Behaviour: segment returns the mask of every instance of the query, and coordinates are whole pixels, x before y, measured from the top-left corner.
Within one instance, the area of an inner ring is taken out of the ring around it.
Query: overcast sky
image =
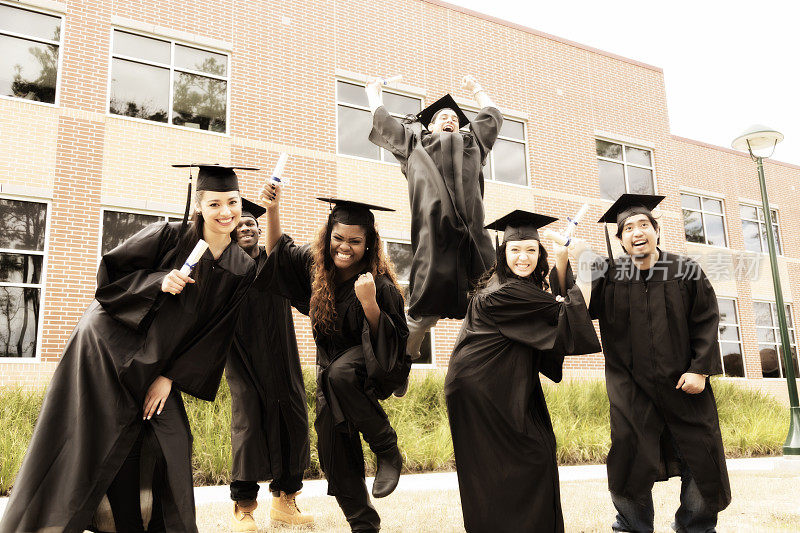
[[[446,0],[452,3],[561,37],[660,67],[664,72],[672,133],[729,148],[731,140],[752,124],[764,124],[783,133],[786,139],[776,148],[775,159],[800,165],[800,3],[795,0],[763,0],[748,2],[740,0],[637,0]]]

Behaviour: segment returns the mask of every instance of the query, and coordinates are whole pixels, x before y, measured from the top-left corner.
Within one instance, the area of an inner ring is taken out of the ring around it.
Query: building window
[[[101,243],[101,256],[115,248],[147,226],[154,223],[167,221],[168,222],[182,221],[182,217],[166,215],[151,214],[105,209],[103,211],[103,219]]]
[[[766,226],[763,208],[754,206],[741,205],[740,208],[740,214],[742,221],[742,228],[745,247],[746,250],[756,252],[768,252]],[[778,219],[776,210],[771,209],[771,215],[772,229],[774,234],[777,253],[782,255],[781,241],[779,235],[779,230]]]
[[[56,100],[61,42],[62,17],[47,14],[0,3],[0,89],[2,95],[53,104]]]
[[[412,258],[413,256],[411,244],[407,242],[388,240],[384,239],[385,247],[388,256],[394,265],[398,281],[403,291],[406,304],[409,298],[409,293],[408,289],[410,277]],[[426,335],[420,348],[421,357],[413,362],[418,364],[433,365],[433,345],[432,334],[434,327]]]
[[[745,377],[745,371],[742,347],[736,302],[734,299],[722,298],[718,298],[718,302],[720,317],[718,336],[722,360],[724,376],[728,377]]]
[[[623,193],[642,194],[655,194],[652,150],[627,145],[623,143],[596,139],[596,152],[598,160],[599,178],[601,197],[610,200],[617,200]]]
[[[337,152],[341,154],[361,157],[386,162],[396,162],[395,158],[390,152],[375,145],[367,138],[372,128],[372,115],[370,111],[364,85],[351,82],[337,81],[336,86],[337,116]],[[393,117],[402,118],[410,114],[415,115],[421,111],[422,99],[397,93],[383,89],[383,102],[386,109]]]
[[[719,246],[727,246],[725,232],[723,204],[721,200],[690,194],[681,194],[681,199],[685,233],[685,238],[689,242]]]
[[[45,239],[47,231],[47,203],[13,200],[0,198],[0,357],[31,358],[36,357],[43,282],[43,269],[45,258]]]
[[[228,110],[227,102],[229,73],[227,54],[188,46],[168,40],[144,36],[114,29],[113,37],[109,113],[192,128],[222,133],[226,132]]]
[[[484,166],[483,171],[485,179],[499,182],[527,186],[528,182],[526,155],[527,151],[524,122],[505,117],[496,141]],[[477,111],[463,110],[470,120],[474,120],[477,116]]]
[[[756,325],[756,330],[763,377],[768,378],[784,378],[784,373],[782,351],[780,333],[777,316],[777,309],[775,303],[761,302],[753,302]],[[793,362],[796,375],[800,375],[798,368],[797,351],[794,326],[790,305],[786,305],[786,315]]]

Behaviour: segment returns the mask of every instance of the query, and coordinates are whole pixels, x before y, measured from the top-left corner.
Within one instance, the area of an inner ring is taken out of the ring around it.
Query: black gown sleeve
[[[265,264],[258,277],[256,284],[288,299],[295,308],[305,315],[309,315],[312,281],[311,275],[312,261],[312,253],[308,245],[297,246],[291,237],[284,233],[270,252]]]
[[[162,295],[161,282],[170,269],[160,268],[160,263],[174,236],[167,223],[157,223],[146,227],[102,257],[98,271],[95,297],[107,312],[120,322],[133,329],[143,329],[149,324],[158,308]]]
[[[368,139],[374,144],[391,152],[401,165],[404,174],[405,173],[406,165],[408,159],[415,146],[415,140],[417,137],[414,133],[411,126],[404,124],[396,118],[390,115],[384,106],[380,106],[375,112],[373,118],[373,126]]]
[[[377,332],[373,334],[366,318],[363,319],[362,334],[362,347],[364,351],[368,378],[379,399],[385,399],[404,382],[409,373],[411,365],[410,357],[406,352],[406,343],[409,332],[406,321],[402,295],[395,285],[386,277],[380,276],[376,281],[376,299],[381,310]]]
[[[710,375],[722,374],[721,358],[718,340],[719,312],[717,299],[712,285],[702,270],[698,266],[696,271],[700,273],[696,279],[686,280],[689,286],[692,299],[688,317],[689,334],[692,351],[692,358],[688,372]]]
[[[471,121],[471,130],[480,148],[481,152],[482,160],[485,160],[496,141],[498,135],[503,123],[503,119],[502,115],[498,109],[494,107],[487,107],[482,109],[477,115],[475,119]]]

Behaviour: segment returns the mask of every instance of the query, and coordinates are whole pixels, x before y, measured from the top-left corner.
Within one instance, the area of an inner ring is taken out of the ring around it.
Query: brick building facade
[[[507,121],[486,171],[487,221],[517,207],[565,218],[587,202],[591,208],[578,234],[603,251],[602,227],[592,223],[622,191],[666,194],[661,210],[663,247],[696,256],[718,275],[713,279],[725,316],[721,334],[728,373],[752,384],[780,389],[782,370],[775,360],[771,278],[757,209],[760,197],[754,165],[746,155],[670,134],[663,73],[659,68],[433,0],[324,2],[224,1],[114,3],[102,1],[0,0],[0,191],[0,308],[0,385],[46,383],[69,335],[92,297],[100,252],[149,222],[182,216],[186,173],[169,167],[176,162],[215,162],[271,168],[281,151],[290,153],[283,213],[285,230],[302,243],[311,240],[328,212],[314,197],[333,194],[396,207],[397,213],[378,213],[378,224],[402,275],[407,262],[410,221],[406,184],[397,164],[365,140],[370,120],[362,87],[367,76],[403,74],[404,79],[385,100],[392,113],[415,112],[448,91],[468,110],[476,105],[459,84],[463,74],[474,74],[501,108]],[[781,277],[793,329],[800,299],[800,242],[790,237],[792,222],[800,220],[800,167],[769,160],[765,170],[781,246]],[[430,362],[420,368],[445,368],[460,324],[444,320],[433,330]],[[568,359],[568,375],[602,376],[602,354]],[[313,363],[314,350],[306,317],[295,316],[303,363]],[[253,197],[267,172],[242,173],[243,194]]]

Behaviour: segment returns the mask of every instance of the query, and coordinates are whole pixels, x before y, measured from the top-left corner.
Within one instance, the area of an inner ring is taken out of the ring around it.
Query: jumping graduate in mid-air
[[[484,181],[482,169],[502,125],[502,115],[490,98],[472,76],[465,76],[464,87],[472,92],[481,110],[471,122],[448,93],[418,114],[413,121],[402,121],[392,117],[383,105],[381,79],[376,79],[365,85],[370,107],[373,113],[373,126],[369,139],[375,144],[390,151],[400,163],[402,172],[407,178],[412,219],[411,238],[413,256],[409,283],[410,295],[408,314],[409,335],[408,350],[412,359],[418,358],[426,332],[441,318],[464,318],[467,308],[467,295],[476,281],[494,262],[495,253],[488,232],[484,227]]]

